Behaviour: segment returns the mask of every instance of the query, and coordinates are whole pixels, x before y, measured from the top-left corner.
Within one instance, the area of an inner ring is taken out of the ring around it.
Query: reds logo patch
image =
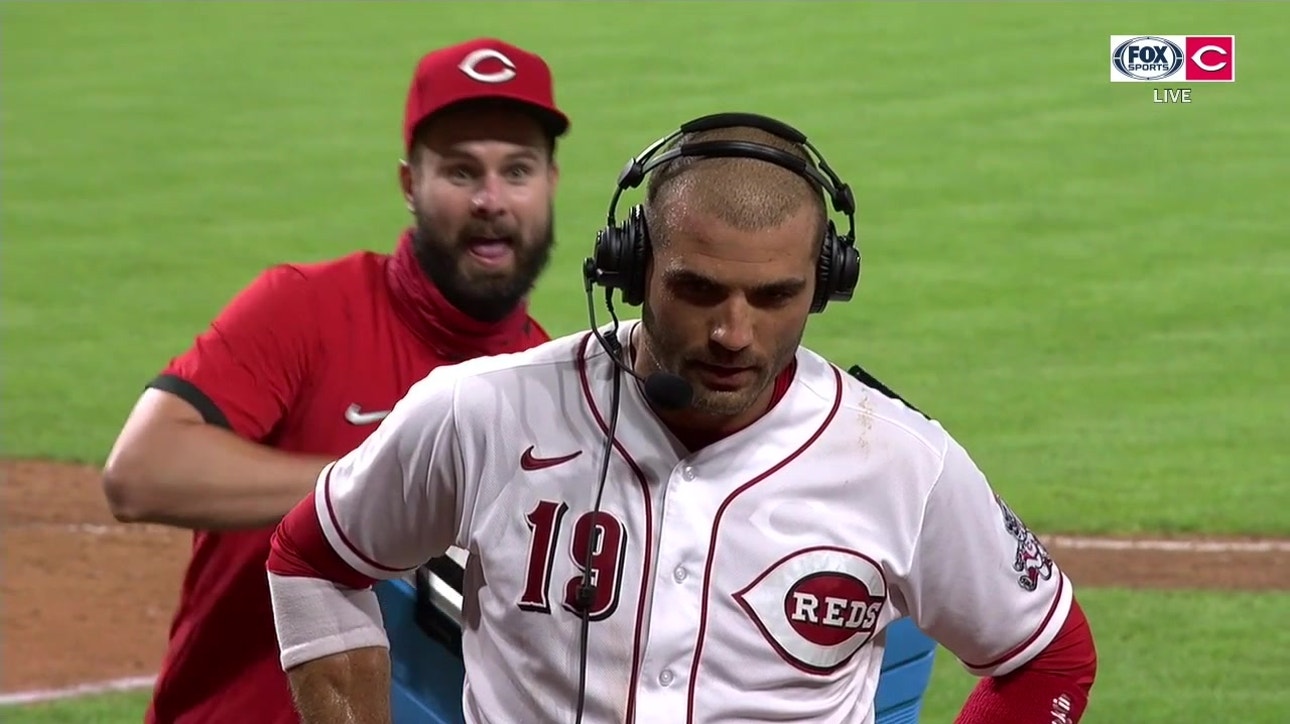
[[[796,668],[814,674],[826,674],[843,665],[874,636],[887,596],[885,577],[875,562],[859,553],[833,547],[819,547],[796,552],[780,560],[734,597],[778,654]]]
[[[1036,590],[1039,580],[1048,580],[1052,577],[1053,563],[1046,549],[1036,536],[1024,525],[1020,519],[1007,505],[997,493],[995,499],[1001,510],[1003,515],[1005,529],[1017,542],[1013,566],[1014,571],[1023,574],[1017,579],[1019,586],[1028,591]]]

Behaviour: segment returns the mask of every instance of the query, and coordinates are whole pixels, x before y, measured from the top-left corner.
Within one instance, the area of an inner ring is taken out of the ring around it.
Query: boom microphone
[[[643,377],[630,368],[623,360],[621,345],[615,335],[605,335],[602,341],[611,360],[623,372],[640,382],[647,399],[657,407],[667,410],[680,410],[689,406],[693,398],[693,388],[688,381],[678,375],[669,372],[657,371]]]
[[[654,372],[644,380],[644,393],[649,400],[661,408],[668,410],[679,410],[687,407],[692,403],[694,392],[693,387],[683,378],[678,375],[666,372]]]
[[[594,311],[593,284],[597,274],[593,260],[587,259],[584,265],[584,279],[591,330],[605,350],[613,364],[620,370],[640,382],[647,400],[662,409],[675,411],[688,407],[693,400],[694,390],[688,381],[676,374],[662,371],[654,372],[645,377],[638,374],[623,361],[622,346],[617,336],[618,320],[612,305],[612,290],[606,289],[606,305],[613,322],[612,331],[608,334],[601,333],[596,324]]]

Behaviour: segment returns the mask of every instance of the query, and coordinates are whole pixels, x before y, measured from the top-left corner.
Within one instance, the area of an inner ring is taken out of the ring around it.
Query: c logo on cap
[[[479,82],[488,83],[501,83],[511,80],[516,76],[515,65],[509,58],[497,50],[489,49],[480,49],[472,52],[463,59],[458,68],[469,77]],[[475,68],[478,64],[489,59],[495,59],[503,65],[503,69],[490,73],[481,73]]]

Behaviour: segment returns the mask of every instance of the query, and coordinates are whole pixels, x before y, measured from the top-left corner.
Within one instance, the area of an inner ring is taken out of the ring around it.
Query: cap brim
[[[504,106],[529,115],[535,119],[552,138],[563,136],[568,131],[570,124],[568,117],[558,110],[541,104],[535,103],[528,99],[510,96],[505,94],[488,94],[457,99],[423,115],[416,125],[418,127],[435,117],[449,111],[477,105],[495,104]]]
[[[531,104],[520,103],[531,110],[552,137],[559,137],[564,135],[568,130],[570,124],[568,118],[561,112],[548,108]]]

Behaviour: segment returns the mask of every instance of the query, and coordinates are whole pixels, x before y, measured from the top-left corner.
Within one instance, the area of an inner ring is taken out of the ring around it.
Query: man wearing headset
[[[1093,639],[1068,579],[948,432],[866,375],[849,376],[800,344],[809,313],[850,297],[859,277],[851,194],[796,130],[760,116],[729,114],[695,120],[651,148],[625,171],[618,191],[649,178],[646,202],[603,230],[585,269],[589,301],[596,284],[643,308],[641,321],[598,327],[519,353],[437,369],[415,386],[367,441],[323,470],[314,492],[287,515],[275,534],[268,569],[283,663],[305,722],[387,722],[390,673],[372,582],[404,574],[453,544],[469,550],[463,647],[467,675],[463,701],[467,721],[734,721],[871,722],[885,625],[906,614],[982,678],[957,720],[967,724],[1077,722],[1085,708],[1097,666]],[[829,221],[820,189],[851,222],[843,235]]]
[[[263,272],[225,308],[189,349],[171,361],[138,400],[107,461],[102,484],[118,520],[159,523],[193,529],[193,546],[163,663],[145,720],[149,724],[290,724],[298,719],[281,669],[264,567],[273,529],[294,503],[309,492],[326,462],[358,445],[417,380],[434,367],[472,357],[518,351],[549,339],[527,312],[526,298],[548,259],[552,243],[552,207],[557,177],[554,146],[569,124],[554,103],[552,74],[542,57],[495,39],[483,38],[431,51],[417,64],[406,99],[399,178],[411,221],[388,253],[358,252],[316,264],[281,264]]]

